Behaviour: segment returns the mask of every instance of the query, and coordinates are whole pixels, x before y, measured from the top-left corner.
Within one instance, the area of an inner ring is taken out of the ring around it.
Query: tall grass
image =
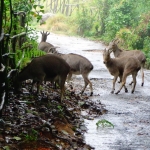
[[[55,33],[60,33],[68,35],[77,35],[77,25],[72,17],[63,15],[64,14],[57,14],[47,20],[45,26],[46,26],[46,30],[48,30]]]

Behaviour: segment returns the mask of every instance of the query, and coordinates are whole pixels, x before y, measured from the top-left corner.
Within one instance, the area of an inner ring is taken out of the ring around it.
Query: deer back
[[[126,57],[127,56],[128,57],[133,56],[137,58],[138,58],[138,59],[141,63],[145,63],[146,59],[146,58],[143,52],[139,50],[123,50],[119,48],[117,44],[120,42],[116,39],[117,40],[113,40],[113,41],[109,43],[108,50],[112,50],[113,53],[115,57]]]
[[[70,69],[69,65],[61,58],[52,54],[46,54],[48,55],[41,56],[33,59],[30,64],[27,65],[19,74],[16,78],[15,81],[16,86],[18,86],[20,82],[21,82],[28,79],[32,79],[37,81],[46,80],[53,80],[58,76],[65,79],[66,78],[68,73],[69,73]]]
[[[68,63],[70,67],[73,72],[78,72],[80,74],[85,73],[89,73],[93,68],[93,66],[91,62],[86,58],[80,55],[71,53],[69,54],[62,54],[61,57]]]
[[[39,49],[46,52],[47,53],[51,51],[51,49],[57,49],[54,47],[55,46],[51,44],[47,42],[46,43],[47,37],[50,33],[48,32],[41,31],[43,32],[40,32],[42,36],[41,38],[41,42],[39,43],[38,48]]]

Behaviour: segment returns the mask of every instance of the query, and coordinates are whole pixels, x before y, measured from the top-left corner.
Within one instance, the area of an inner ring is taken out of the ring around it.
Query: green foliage
[[[61,14],[57,14],[53,17],[48,19],[46,22],[48,25],[47,26],[47,30],[50,30],[55,32],[60,31],[66,32],[67,31],[69,27],[67,23],[68,19],[65,15]]]
[[[47,25],[46,29],[51,31],[55,33],[62,33],[68,35],[76,35],[77,31],[77,26],[74,15],[73,17],[66,17],[65,15],[58,13],[59,14],[55,14],[54,16],[49,18],[46,22]]]
[[[109,38],[114,38],[117,32],[118,31],[122,28],[127,28],[133,25],[133,21],[135,20],[134,9],[132,4],[125,0],[119,3],[121,4],[118,5],[113,5],[115,6],[111,8],[113,9],[110,9],[108,18],[105,20],[107,21],[106,26],[106,31],[105,35],[109,36]]]
[[[10,150],[10,147],[8,146],[4,146],[3,149],[6,150]]]
[[[144,43],[143,50],[146,56],[146,67],[149,68],[150,68],[150,36],[149,38],[148,36],[144,38],[144,42],[142,43]]]
[[[37,38],[36,36],[31,36],[29,39],[29,37],[27,38],[25,44],[24,42],[20,50],[19,47],[16,51],[15,60],[18,68],[19,67],[21,69],[27,65],[31,60],[32,59],[36,57],[41,56],[45,54],[45,52],[38,49],[37,46],[38,48]],[[32,33],[31,31],[30,33]],[[35,35],[35,31],[34,34]]]
[[[122,46],[125,50],[126,49],[130,50],[135,49],[136,45],[136,43],[138,40],[139,36],[138,35],[131,32],[130,29],[126,28],[121,28],[123,29],[119,29],[121,30],[117,32],[116,35],[117,38],[121,40],[119,41],[122,41]]]
[[[16,141],[20,141],[21,139],[22,138],[16,136],[12,138],[16,140]]]
[[[46,54],[45,53],[37,49],[38,46],[36,32],[35,30],[28,26],[31,25],[34,17],[37,21],[37,22],[41,19],[41,15],[38,15],[42,12],[44,12],[43,6],[36,4],[38,2],[35,0],[26,0],[22,1],[16,0],[17,1],[12,1],[12,4],[13,12],[10,12],[10,2],[11,1],[7,0],[5,2],[4,0],[5,6],[5,14],[3,23],[4,33],[9,33],[11,37],[15,35],[19,34],[23,32],[26,32],[27,34],[25,41],[20,47],[18,40],[20,38],[16,38],[15,48],[15,52],[13,48],[13,52],[12,50],[12,46],[13,40],[10,40],[9,49],[5,49],[7,50],[4,52],[8,53],[8,51],[11,53],[15,53],[14,58],[13,58],[16,65],[11,65],[11,64],[9,65],[15,67],[13,66],[19,67],[21,68],[25,66],[27,62],[28,62],[34,57],[40,56],[44,54]],[[17,15],[15,18],[13,13],[17,13],[19,12],[24,12],[23,17],[25,14],[24,26],[22,26],[21,17],[21,15]],[[16,26],[16,29],[13,27]]]
[[[78,33],[81,35],[88,36],[89,35],[89,31],[92,27],[92,25],[93,19],[91,18],[89,10],[87,8],[83,6],[81,6],[81,7],[77,12],[77,18],[79,19],[76,20],[78,25]]]
[[[36,130],[32,129],[28,134],[22,134],[26,141],[36,141],[38,137],[38,132]]]
[[[23,0],[25,1],[15,0],[17,1],[12,1],[13,12],[25,12],[26,18],[26,22],[27,26],[31,21],[32,24],[33,18],[37,18],[36,19],[38,23],[41,18],[40,12],[41,13],[45,12],[44,11],[44,7],[40,5],[37,5],[36,2],[38,1],[34,0]],[[11,12],[10,11],[10,4],[9,0],[6,0],[4,1],[5,5],[5,15],[6,13],[5,17],[3,27],[5,31],[5,33],[7,33],[11,25],[11,15],[12,17],[12,25],[16,24],[17,26],[17,30],[14,32],[20,33],[23,29],[20,25],[20,21],[19,17],[15,18],[14,17],[13,13]],[[13,27],[11,32],[13,35],[14,30],[13,29]]]
[[[62,106],[58,105],[57,108],[61,115],[64,115],[64,108],[63,110]]]
[[[100,120],[96,123],[97,128],[101,126],[104,127],[113,127],[114,129],[114,125],[110,122],[104,119]]]

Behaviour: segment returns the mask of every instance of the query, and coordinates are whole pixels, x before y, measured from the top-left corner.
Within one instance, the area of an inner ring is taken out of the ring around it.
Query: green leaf
[[[33,15],[36,13],[33,11],[31,11],[30,14]]]
[[[43,9],[44,7],[45,6],[40,6],[40,9]]]
[[[14,139],[18,141],[22,139],[19,137],[13,137]]]
[[[44,13],[44,10],[40,10],[40,12]]]
[[[39,5],[33,5],[33,7],[35,10],[38,6]]]
[[[6,150],[10,150],[9,146],[4,146],[3,149]]]
[[[96,124],[98,128],[100,126],[105,127],[113,127],[114,129],[114,125],[110,122],[104,119],[101,119],[103,120],[99,120]]]

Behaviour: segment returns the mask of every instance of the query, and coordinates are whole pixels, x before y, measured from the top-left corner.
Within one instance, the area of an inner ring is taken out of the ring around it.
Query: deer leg
[[[132,75],[133,79],[133,84],[134,82],[133,87],[131,93],[134,93],[136,84],[136,79],[137,73],[133,73]]]
[[[131,85],[133,84],[133,81],[132,81],[128,84]]]
[[[120,83],[122,82],[122,77],[119,78],[121,79],[117,82]]]
[[[118,76],[114,76],[113,83],[113,85],[111,93],[113,94],[115,90],[115,84],[117,80]]]
[[[59,78],[56,76],[51,82],[55,90],[56,88],[57,90],[57,84],[61,84],[59,82]]]
[[[42,82],[41,81],[37,81],[37,94],[39,94],[40,85]]]
[[[45,78],[45,73],[44,75],[40,75],[38,78],[37,85],[37,94],[39,94],[40,86],[44,80]]]
[[[68,76],[67,77],[67,82],[69,82],[70,81],[72,76],[72,72],[69,72]],[[69,85],[71,90],[73,90],[73,87],[71,83],[72,83],[71,81]]]
[[[126,84],[126,79],[128,75],[128,73],[124,73],[123,76],[121,85],[119,89],[115,94],[118,94],[121,90],[124,86],[126,89],[125,82]]]
[[[31,89],[28,91],[33,92],[33,88],[37,81],[35,80],[33,80],[32,83]]]
[[[88,84],[89,84],[91,92],[90,96],[94,95],[93,94],[93,89],[92,84],[88,78],[88,74],[82,74],[83,79],[84,77],[84,82],[85,84],[83,90],[81,92],[81,96],[83,94]]]
[[[62,101],[64,96],[65,86],[66,77],[62,76],[63,77],[59,77],[59,83],[61,92],[60,93],[61,97],[60,95],[61,103]]]
[[[140,69],[142,78],[142,82],[141,86],[145,85],[144,84],[144,71],[143,67],[144,69],[144,64],[141,65],[141,71]]]
[[[128,93],[128,90],[126,86],[124,85],[125,94],[126,93]]]
[[[127,94],[128,90],[126,86],[124,84],[124,89]],[[122,75],[118,76],[120,77],[120,82],[121,80],[120,84],[122,81]]]
[[[67,79],[67,81],[68,83],[70,79],[71,81],[72,73],[73,72],[69,72]]]

